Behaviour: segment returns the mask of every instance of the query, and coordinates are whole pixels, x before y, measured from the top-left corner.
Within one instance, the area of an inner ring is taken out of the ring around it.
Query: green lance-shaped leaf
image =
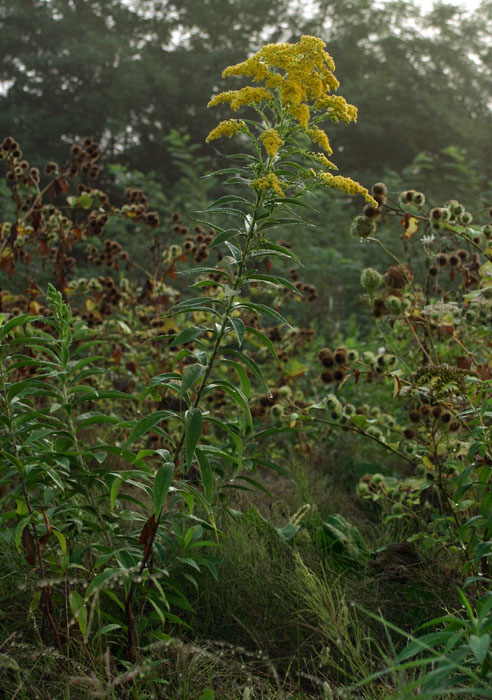
[[[204,452],[200,449],[196,447],[195,453],[199,464],[202,483],[206,499],[208,504],[211,504],[213,500],[214,488],[214,474],[211,465]]]
[[[81,595],[76,590],[71,590],[69,597],[70,608],[74,618],[77,622],[83,637],[85,638],[87,633],[87,608]]]
[[[180,392],[180,396],[183,396],[193,385],[197,380],[206,370],[206,366],[197,363],[193,364],[185,367],[183,374]]]
[[[246,328],[247,332],[256,337],[257,337],[261,344],[265,346],[274,357],[278,365],[280,365],[280,362],[274,346],[271,340],[262,332],[253,327],[247,326]]]
[[[228,318],[236,334],[239,346],[241,346],[245,335],[246,327],[243,321],[239,318]]]
[[[126,577],[125,575],[126,573],[124,569],[120,568],[108,568],[98,574],[92,581],[86,590],[85,599],[89,599],[93,594],[102,589],[105,583],[111,579],[121,578]]]
[[[486,633],[480,636],[476,635],[470,635],[469,644],[470,648],[478,662],[482,665],[489,652],[490,642],[490,635]]]
[[[205,329],[201,327],[192,326],[181,331],[174,339],[170,344],[169,347],[170,348],[189,342],[195,339],[202,334]]]
[[[110,491],[110,508],[112,512],[115,506],[120,487],[123,481],[120,477],[116,477],[113,482]]]
[[[129,436],[124,446],[127,447],[137,440],[140,437],[151,430],[160,422],[164,419],[172,415],[172,413],[165,411],[156,411],[137,422]]]
[[[203,420],[201,412],[199,408],[190,408],[185,415],[185,442],[186,456],[188,468],[190,468],[196,446],[201,436],[203,428]]]
[[[28,314],[24,314],[11,319],[0,328],[0,339],[2,339],[12,330],[16,327],[24,323],[28,322],[32,322],[41,317],[33,316]]]
[[[159,516],[171,484],[174,472],[174,464],[169,462],[164,464],[158,471],[154,481],[153,498],[154,507],[156,518]]]

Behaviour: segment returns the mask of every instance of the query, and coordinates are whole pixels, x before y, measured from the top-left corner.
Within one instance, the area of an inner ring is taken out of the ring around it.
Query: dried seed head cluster
[[[73,178],[80,174],[85,175],[92,179],[96,179],[99,174],[99,168],[96,162],[100,155],[98,145],[90,138],[85,138],[81,145],[74,143],[71,148],[71,160],[68,165],[62,172],[68,176]]]
[[[413,189],[409,189],[400,193],[398,198],[400,205],[404,207],[412,205],[418,208],[422,208],[425,203],[425,196],[423,193]]]
[[[0,145],[0,159],[7,159],[9,168],[6,175],[7,182],[14,184],[26,186],[37,186],[40,181],[40,173],[38,168],[30,166],[27,160],[22,160],[22,153],[18,143],[11,136],[5,137]]]
[[[251,413],[254,418],[264,418],[269,414],[274,420],[278,420],[285,415],[285,405],[281,401],[292,398],[292,390],[288,385],[283,384],[277,388],[272,388],[268,394],[260,395],[256,403],[251,408]],[[305,402],[296,402],[301,406],[305,406]]]
[[[318,359],[323,366],[323,367],[327,368],[320,376],[321,380],[326,383],[337,382],[342,381],[345,376],[349,359],[349,352],[346,346],[339,346],[332,351],[328,348],[323,348],[318,354]]]
[[[99,250],[96,246],[89,244],[86,249],[87,260],[98,266],[104,264],[117,270],[119,268],[118,261],[128,261],[129,257],[128,253],[122,249],[121,244],[116,241],[109,240],[105,240],[103,245]]]
[[[106,213],[102,213],[98,210],[93,210],[88,214],[86,235],[89,237],[94,236],[101,236],[105,227],[109,220],[109,215]]]
[[[425,403],[409,411],[408,416],[411,422],[417,426],[424,427],[429,430],[433,430],[445,428],[450,430],[451,432],[455,432],[459,430],[460,426],[458,421],[448,407],[442,404],[432,404]],[[415,439],[416,435],[416,431],[413,427],[409,426],[403,430],[405,438],[410,439]]]
[[[125,193],[126,198],[130,203],[122,206],[121,213],[126,217],[137,221],[141,221],[152,228],[157,228],[160,223],[159,215],[154,211],[148,211],[148,198],[141,189],[126,188]]]
[[[215,230],[211,228],[207,231],[199,225],[195,226],[193,233],[185,226],[175,223],[173,227],[174,232],[185,236],[185,240],[180,246],[183,254],[193,258],[195,262],[200,263],[207,259],[209,255],[208,247],[212,242],[216,234]],[[173,217],[174,222],[180,220]]]
[[[385,284],[392,294],[400,294],[413,280],[413,275],[406,265],[390,266],[384,277]]]
[[[440,252],[435,255],[433,263],[430,266],[428,271],[431,278],[437,278],[440,271],[449,271],[451,281],[459,272],[463,289],[467,289],[474,286],[478,287],[480,284],[480,256],[476,253],[470,253],[466,250],[461,248],[447,252]]]
[[[350,235],[355,238],[364,239],[369,237],[376,232],[376,221],[381,213],[381,209],[386,203],[387,186],[383,182],[378,182],[373,185],[370,196],[372,200],[363,208],[363,214],[355,217],[352,222],[350,229]]]

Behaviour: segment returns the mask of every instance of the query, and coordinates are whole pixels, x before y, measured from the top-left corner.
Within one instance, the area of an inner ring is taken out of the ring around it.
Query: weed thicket
[[[99,148],[90,138],[73,145],[66,164],[47,163],[44,176],[23,158],[18,142],[8,136],[0,146],[11,196],[11,216],[1,225],[0,268],[8,280],[2,282],[0,339],[1,545],[5,561],[0,666],[11,697],[243,698],[332,697],[439,697],[466,693],[490,698],[490,555],[492,551],[490,411],[491,226],[488,210],[469,213],[456,199],[431,207],[421,191],[390,192],[384,182],[367,189],[332,171],[331,146],[322,122],[354,121],[357,110],[338,95],[333,63],[320,39],[305,37],[298,43],[265,47],[249,60],[225,70],[227,76],[247,76],[264,84],[218,94],[209,104],[249,108],[252,119],[224,119],[208,138],[238,137],[248,149],[218,174],[232,193],[219,196],[190,226],[177,211],[154,211],[143,188],[127,182],[122,204],[97,186]],[[303,280],[298,253],[275,232],[302,225],[311,190],[321,186],[365,196],[366,205],[350,226],[355,245],[370,246],[382,256],[361,273],[362,299],[375,324],[371,337],[326,338],[314,324],[292,328],[282,309],[289,297],[315,302],[317,288]],[[385,242],[384,226],[399,230],[403,255]],[[132,236],[148,236],[149,255],[137,254]],[[433,616],[428,634],[418,627]]]

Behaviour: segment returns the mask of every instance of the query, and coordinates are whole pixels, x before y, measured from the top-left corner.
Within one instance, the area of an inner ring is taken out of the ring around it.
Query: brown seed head
[[[380,182],[373,184],[372,190],[372,194],[375,195],[386,195],[387,191],[387,187],[384,183]]]
[[[413,280],[413,276],[409,269],[404,265],[397,266],[391,266],[387,271],[385,275],[385,282],[387,287],[392,290],[402,290]]]

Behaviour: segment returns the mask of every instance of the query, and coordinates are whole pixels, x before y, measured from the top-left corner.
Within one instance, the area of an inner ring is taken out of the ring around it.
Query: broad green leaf
[[[185,446],[188,468],[190,468],[196,446],[202,434],[203,426],[203,420],[201,412],[199,408],[190,408],[185,415]]]
[[[240,364],[232,360],[224,359],[221,361],[223,364],[227,364],[233,367],[237,374],[240,384],[241,390],[247,399],[249,399],[251,390],[251,385],[249,379],[245,370]]]
[[[236,246],[229,241],[226,241],[225,244],[226,246],[229,250],[235,262],[240,262],[242,258],[242,253],[241,249]]]
[[[14,539],[16,548],[20,555],[22,553],[21,543],[22,541],[22,535],[25,527],[27,527],[31,519],[31,515],[27,515],[19,520],[16,528],[15,535]]]
[[[219,207],[224,204],[236,202],[240,202],[244,203],[250,207],[252,203],[243,197],[236,195],[224,195],[213,202],[203,211],[207,211],[213,210],[217,207]]]
[[[186,366],[183,372],[180,393],[181,397],[188,391],[199,378],[199,377],[203,375],[207,368],[206,366],[199,363],[194,363]]]
[[[207,391],[213,390],[215,388],[219,388],[229,395],[241,409],[246,420],[251,429],[252,427],[252,419],[248,401],[246,397],[241,390],[235,387],[227,381],[220,381],[209,385],[206,387]]]
[[[156,518],[158,518],[162,509],[165,500],[171,484],[174,472],[174,464],[169,462],[162,465],[156,475],[153,490],[153,501]]]
[[[182,376],[178,373],[174,372],[167,372],[169,373],[164,373],[156,375],[151,379],[150,383],[150,387],[153,387],[163,383],[168,383],[171,381],[180,380]]]
[[[302,264],[298,256],[289,249],[279,245],[269,242],[264,246],[257,246],[250,254],[251,257],[255,257],[267,255],[269,256],[274,255],[278,255],[286,257],[293,259],[302,267]]]
[[[367,418],[363,415],[357,415],[350,416],[349,421],[360,429],[365,430],[370,424]]]
[[[246,168],[227,168],[216,170],[203,176],[203,178],[207,178],[221,175],[226,174],[233,174],[237,175],[242,173],[243,175],[248,176],[249,172]]]
[[[63,555],[65,555],[67,551],[67,547],[66,538],[64,534],[57,529],[53,527],[52,531],[54,535],[57,539],[59,543]]]
[[[282,204],[291,204],[304,208],[308,209],[312,211],[317,211],[314,208],[300,199],[294,198],[287,198],[287,197],[282,199]]]
[[[81,195],[76,199],[77,204],[83,209],[89,209],[91,206],[93,201],[93,197],[89,194],[86,193]]]
[[[214,689],[205,689],[202,693],[198,699],[199,700],[215,700],[215,694],[213,690]]]
[[[194,297],[183,301],[173,306],[170,310],[171,314],[178,311],[184,310],[188,310],[197,305],[202,306],[209,304],[213,304],[215,300],[213,300],[209,297],[205,296],[200,296],[198,297]]]
[[[245,308],[251,311],[258,316],[259,313],[263,313],[286,325],[291,329],[291,324],[287,320],[287,319],[278,312],[270,307],[263,304],[248,302],[239,302],[233,305],[235,309],[240,308]]]
[[[239,318],[231,318],[230,316],[229,320],[235,331],[238,341],[238,345],[241,346],[244,338],[246,327],[243,321]]]
[[[125,447],[127,447],[140,437],[151,430],[160,422],[164,419],[174,415],[168,411],[157,411],[140,420],[135,426],[125,443]]]
[[[295,525],[290,522],[280,528],[276,528],[277,532],[283,540],[288,541],[292,541],[296,536],[301,529],[299,525]]]
[[[187,343],[193,340],[202,334],[206,329],[199,327],[192,326],[192,327],[187,328],[180,332],[169,345],[169,348],[179,345]]]
[[[12,329],[27,322],[31,322],[41,317],[33,316],[27,314],[23,314],[11,319],[0,328],[0,340],[4,338]],[[27,340],[31,340],[28,337]]]
[[[246,326],[246,330],[259,339],[262,344],[268,349],[275,359],[278,364],[280,364],[280,362],[274,346],[271,340],[261,331],[253,327]]]
[[[470,635],[469,641],[469,645],[472,652],[479,663],[482,665],[489,651],[490,641],[490,635],[486,633],[480,636],[474,635]]]
[[[272,285],[278,287],[286,287],[294,293],[297,294],[303,294],[287,279],[282,277],[271,275],[257,273],[256,271],[247,274],[246,279],[250,282],[260,282]]]
[[[23,498],[20,498],[16,499],[16,510],[15,512],[19,515],[23,516],[28,515],[29,511],[26,502]]]
[[[203,210],[203,213],[214,213],[212,214],[220,213],[224,213],[229,215],[236,216],[244,220],[245,215],[245,211],[232,207],[222,207],[218,206],[211,209]]]
[[[209,249],[217,246],[236,237],[240,232],[235,229],[224,231],[215,236],[213,241],[208,245]]]
[[[190,289],[201,288],[205,287],[218,286],[216,285],[224,286],[223,283],[217,282],[213,280],[209,279],[205,279],[207,280],[201,280],[194,283],[190,285],[189,286]]]
[[[95,365],[98,361],[106,359],[104,355],[97,355],[86,357],[74,363],[69,363],[68,370],[70,375],[72,375],[79,371],[88,365],[93,364]]]
[[[76,428],[77,432],[91,425],[96,424],[98,425],[103,424],[112,424],[119,423],[121,419],[115,416],[111,416],[103,414],[97,413],[85,413],[87,414],[82,414],[77,417],[77,421],[80,421]]]
[[[221,318],[219,312],[213,308],[209,306],[201,305],[196,305],[185,308],[177,310],[173,309],[173,314],[169,313],[169,316],[174,314],[183,313],[189,313],[202,312],[209,313]],[[221,306],[224,306],[224,303],[220,300],[215,300],[215,304],[216,303]],[[156,340],[159,338],[157,336]]]

